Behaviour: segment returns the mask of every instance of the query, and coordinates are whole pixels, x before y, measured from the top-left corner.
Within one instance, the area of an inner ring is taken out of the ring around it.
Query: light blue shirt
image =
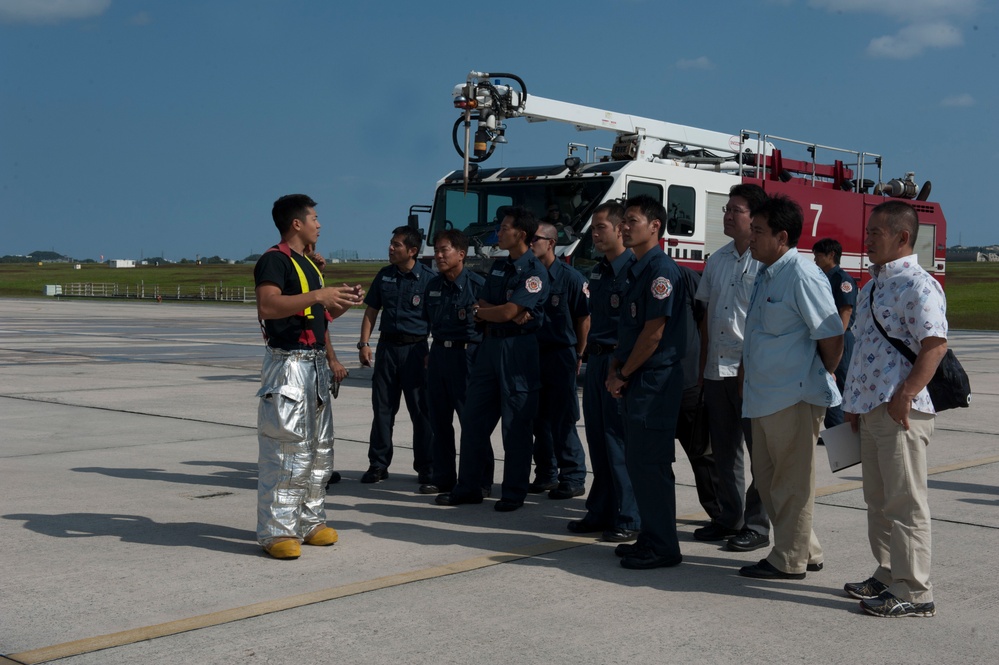
[[[817,350],[817,340],[843,335],[843,325],[830,291],[828,280],[812,260],[804,258],[792,247],[771,266],[761,268],[755,282],[747,317],[743,356],[744,379],[743,416],[751,418],[767,416],[801,402],[822,406],[836,406],[842,401],[833,376],[826,370]]]

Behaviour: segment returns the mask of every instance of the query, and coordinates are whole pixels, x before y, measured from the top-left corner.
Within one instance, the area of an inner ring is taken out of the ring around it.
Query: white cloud
[[[960,31],[951,24],[944,22],[912,24],[903,27],[897,34],[884,36],[872,40],[869,44],[867,50],[868,54],[877,57],[883,57],[895,59],[908,59],[918,55],[928,48],[945,48],[963,45],[963,38]]]
[[[152,19],[151,15],[147,12],[143,11],[136,14],[129,19],[129,22],[133,25],[140,26],[144,26],[152,24]]]
[[[945,98],[940,102],[941,106],[948,107],[969,107],[975,104],[974,98],[968,93],[961,94],[950,96]]]
[[[15,23],[54,23],[68,20],[83,19],[101,15],[111,6],[111,0],[0,0],[0,21]]]
[[[868,45],[867,54],[873,57],[899,59],[913,58],[932,48],[950,48],[960,46],[964,43],[961,29],[954,24],[960,19],[971,19],[983,9],[983,0],[875,0],[809,0],[809,5],[814,8],[839,13],[851,12],[880,14],[896,20],[902,27],[894,35],[886,35],[872,39]]]
[[[707,56],[701,56],[693,59],[680,59],[676,64],[677,69],[714,70],[714,65]]]

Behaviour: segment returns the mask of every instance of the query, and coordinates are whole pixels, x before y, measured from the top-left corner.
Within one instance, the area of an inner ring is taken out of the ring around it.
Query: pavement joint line
[[[999,462],[999,456],[993,456],[974,460],[968,460],[931,468],[927,472],[928,476],[980,466],[983,466]],[[854,490],[862,488],[862,481],[847,481],[847,482],[826,486],[822,488],[817,488],[815,494],[816,498]]]
[[[544,538],[540,542],[507,552],[497,552],[425,569],[400,573],[326,589],[310,592],[182,619],[64,643],[6,655],[7,661],[23,665],[35,665],[51,661],[207,628],[365,593],[477,570],[596,543],[593,538],[568,536],[561,538]]]

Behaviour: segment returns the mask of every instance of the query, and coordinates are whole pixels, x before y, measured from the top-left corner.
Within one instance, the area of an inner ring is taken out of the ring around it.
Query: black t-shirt
[[[290,256],[276,247],[264,253],[257,262],[254,269],[255,284],[272,283],[279,287],[283,295],[297,295],[303,293],[300,276],[292,260],[300,267],[308,283],[308,291],[316,290],[323,287],[321,276],[314,264],[301,255],[289,250]],[[264,324],[269,346],[287,350],[310,348],[324,345],[327,326],[326,313],[323,305],[315,304],[307,311],[285,318],[264,320]],[[310,318],[305,314],[312,314]]]

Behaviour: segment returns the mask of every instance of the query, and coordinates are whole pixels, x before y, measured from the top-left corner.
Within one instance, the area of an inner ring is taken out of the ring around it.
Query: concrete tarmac
[[[328,497],[328,512],[341,540],[330,548],[305,547],[301,559],[281,562],[266,557],[255,541],[256,400],[262,344],[252,306],[0,299],[0,497],[0,662],[85,664],[154,663],[684,663],[916,663],[991,662],[999,656],[999,438],[999,334],[953,331],[950,342],[972,377],[974,407],[941,413],[929,452],[936,618],[889,620],[866,616],[842,590],[844,582],[865,580],[873,571],[858,467],[831,474],[823,448],[817,449],[815,530],[826,552],[825,569],[800,581],[760,581],[739,577],[738,568],[765,556],[767,549],[743,555],[694,540],[691,533],[704,519],[681,448],[676,465],[678,520],[684,563],[675,569],[622,570],[610,544],[568,533],[564,524],[585,514],[583,498],[560,502],[533,495],[522,510],[503,514],[493,511],[494,498],[476,506],[439,507],[419,493],[412,466],[411,429],[404,407],[397,420],[395,459],[387,482],[362,486],[370,424],[370,370],[359,368],[356,348],[361,312],[352,312],[334,323],[334,345],[351,374],[333,405],[337,436],[335,468],[345,476]],[[497,431],[493,449],[503,458]]]

